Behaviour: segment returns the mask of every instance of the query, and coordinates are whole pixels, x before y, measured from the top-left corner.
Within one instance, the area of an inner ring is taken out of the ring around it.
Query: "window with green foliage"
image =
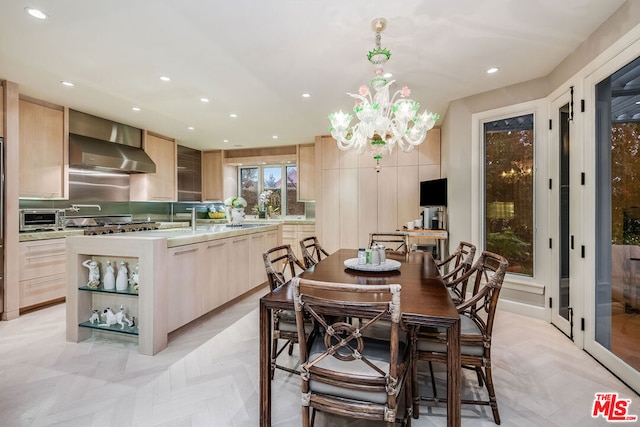
[[[486,245],[486,250],[499,254],[507,258],[510,264],[509,271],[533,277],[534,267],[533,251],[534,233],[533,213],[534,209],[534,170],[533,166],[534,142],[534,114],[528,114],[484,123],[484,163],[485,205],[484,226]]]
[[[305,203],[297,201],[297,165],[268,165],[263,166],[243,167],[239,168],[239,193],[247,202],[246,213],[263,217],[273,212],[277,215],[305,216]]]

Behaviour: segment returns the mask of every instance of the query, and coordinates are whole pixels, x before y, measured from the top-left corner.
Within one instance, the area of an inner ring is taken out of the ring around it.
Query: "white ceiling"
[[[424,108],[444,115],[451,100],[547,75],[625,1],[621,0],[439,0],[231,0],[226,2],[211,0],[5,0],[0,2],[0,78],[18,83],[20,93],[179,139],[179,144],[199,149],[284,145],[313,142],[314,136],[328,133],[328,113],[339,110],[350,111],[354,101],[346,94],[369,82],[372,73],[365,54],[375,46],[370,21],[381,16],[389,20],[388,28],[382,33],[382,45],[393,54],[385,69],[392,72],[400,85],[409,85],[412,97]],[[26,6],[39,8],[50,16],[46,21],[35,20],[24,12]],[[500,72],[491,76],[484,73],[489,66],[500,66]],[[62,79],[76,83],[72,89],[60,85]],[[159,80],[161,75],[172,77],[168,84]],[[200,101],[201,96],[211,99],[208,105]],[[312,95],[307,100],[301,96],[305,91]],[[142,108],[138,113],[131,110],[134,105]]]

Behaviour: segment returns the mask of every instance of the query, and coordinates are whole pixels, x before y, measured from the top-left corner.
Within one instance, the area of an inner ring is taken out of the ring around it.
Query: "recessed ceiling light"
[[[161,76],[160,79],[161,80],[164,82],[169,82],[171,81],[170,77],[166,76]]]
[[[205,97],[203,97],[199,99],[202,101],[200,102],[207,103],[209,102],[209,99]]]
[[[278,136],[277,135],[273,135],[272,138],[273,139],[278,139]]]
[[[223,143],[227,143],[230,141],[228,139],[224,139],[223,142]]]
[[[69,87],[73,87],[75,86],[74,83],[73,83],[69,81],[61,81],[60,83],[65,86]]]
[[[304,98],[309,98],[311,95],[308,93],[303,93],[302,96]]]
[[[29,15],[35,18],[43,20],[48,18],[48,15],[43,12],[39,10],[34,8],[26,7],[25,10]]]
[[[232,118],[237,118],[237,114],[233,113],[231,113],[230,116]]]
[[[134,107],[136,106],[132,107],[132,110],[137,112],[141,111],[141,108],[139,107]]]
[[[499,71],[499,67],[491,67],[486,70],[487,75],[488,74],[493,74]]]
[[[188,126],[187,128],[188,130],[193,131],[195,128],[192,126]]]

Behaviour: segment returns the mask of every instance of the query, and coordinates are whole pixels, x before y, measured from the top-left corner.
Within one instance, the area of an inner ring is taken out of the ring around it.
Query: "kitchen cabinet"
[[[365,247],[368,243],[368,235],[373,232],[390,232],[399,229],[408,221],[420,218],[419,199],[420,181],[441,177],[440,156],[440,128],[433,128],[427,134],[425,141],[409,153],[394,150],[390,155],[385,155],[380,162],[381,168],[379,173],[374,170],[376,163],[371,155],[366,153],[359,155],[353,150],[343,152],[338,149],[335,140],[329,136],[316,137],[316,179],[319,183],[316,189],[316,200],[317,236],[327,250],[332,252],[342,247]]]
[[[304,263],[299,243],[302,239],[316,235],[315,234],[315,224],[282,224],[282,244],[289,244],[297,258]],[[265,249],[275,246],[271,241]]]
[[[219,239],[214,241],[204,243],[203,256],[204,257],[202,279],[203,283],[202,294],[202,311],[206,313],[229,301],[234,298],[234,293],[227,281],[229,274],[229,263],[231,239]]]
[[[168,330],[173,331],[199,317],[203,314],[202,307],[202,287],[201,258],[203,250],[202,245],[193,244],[168,249],[168,263],[167,274],[169,287],[168,292],[170,306],[168,312]]]
[[[20,290],[20,309],[35,306],[57,300],[65,299],[66,293],[66,268],[65,261],[66,257],[65,238],[39,241],[20,242],[19,286]]]
[[[315,187],[316,183],[315,172],[315,144],[306,144],[297,146],[297,177],[298,181],[297,194],[298,201],[315,201]]]
[[[250,258],[250,235],[244,235],[231,239],[231,244],[229,254],[229,267],[230,273],[226,280],[226,286],[231,287],[235,295],[240,295],[249,290],[250,288],[253,267],[251,262],[256,262]]]
[[[28,98],[19,98],[19,196],[23,198],[43,199],[68,199],[68,180],[67,176],[68,156],[68,109]]]
[[[154,162],[156,165],[156,173],[132,174],[130,180],[130,195],[131,201],[177,201],[177,145],[175,140],[147,132],[144,133],[143,140],[144,150]]]
[[[202,201],[209,201],[224,200],[224,180],[223,157],[223,150],[217,150],[215,151],[206,151],[202,153]]]

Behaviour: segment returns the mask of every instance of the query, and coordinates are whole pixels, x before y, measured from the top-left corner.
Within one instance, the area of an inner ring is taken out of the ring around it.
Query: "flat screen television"
[[[447,178],[435,179],[437,180],[422,181],[420,184],[420,206],[447,206]]]

